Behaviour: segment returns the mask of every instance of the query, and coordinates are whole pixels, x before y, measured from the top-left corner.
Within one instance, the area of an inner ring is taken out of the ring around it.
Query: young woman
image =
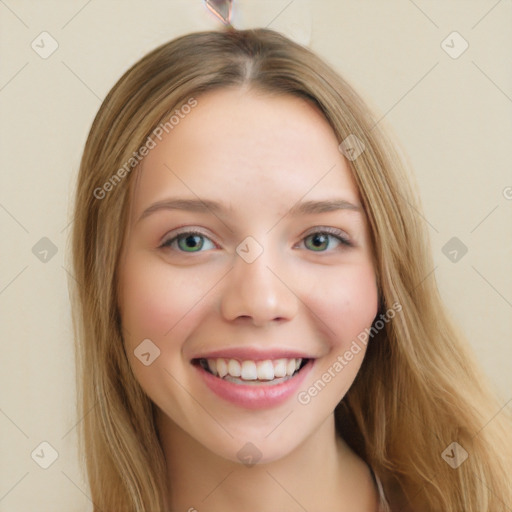
[[[399,511],[490,512],[512,510],[511,465],[511,420],[493,396],[461,336],[447,316],[437,290],[427,236],[418,213],[420,204],[392,144],[356,92],[317,56],[275,32],[264,29],[241,31],[231,30],[185,35],[151,52],[124,74],[103,102],[88,136],[77,184],[73,245],[78,376],[82,413],[82,444],[95,511],[175,511],[340,512]]]

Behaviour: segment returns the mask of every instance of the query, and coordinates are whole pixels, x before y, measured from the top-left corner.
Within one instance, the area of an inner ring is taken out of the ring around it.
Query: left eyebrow
[[[293,216],[298,215],[317,214],[343,210],[349,210],[358,212],[362,212],[362,207],[343,199],[330,199],[332,200],[314,201],[307,201],[296,204],[290,209],[289,214]]]

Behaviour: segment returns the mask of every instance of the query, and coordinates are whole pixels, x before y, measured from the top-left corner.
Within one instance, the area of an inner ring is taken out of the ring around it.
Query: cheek
[[[309,417],[324,417],[326,409],[332,412],[351,387],[360,369],[366,350],[366,344],[360,341],[360,335],[370,328],[378,310],[378,292],[372,264],[361,264],[359,265],[349,265],[339,270],[334,278],[329,281],[330,285],[321,289],[313,288],[315,292],[310,297],[310,307],[319,313],[322,322],[317,323],[323,330],[322,334],[328,346],[322,358],[318,360],[316,370],[307,381],[297,396],[297,400],[308,412]]]
[[[374,271],[372,265],[371,264],[350,265],[339,269],[335,277],[325,281],[328,285],[312,287],[314,291],[309,300],[314,310],[319,312],[319,316],[325,324],[327,337],[331,342],[332,347],[338,349],[346,346],[371,324],[378,310],[378,294]]]
[[[180,326],[184,323],[212,286],[206,276],[196,269],[188,268],[172,270],[163,260],[156,259],[150,262],[142,256],[134,254],[128,257],[122,270],[121,280],[123,284],[120,305],[123,327],[128,335],[129,344],[136,343],[144,338],[163,340],[170,336],[176,326]]]

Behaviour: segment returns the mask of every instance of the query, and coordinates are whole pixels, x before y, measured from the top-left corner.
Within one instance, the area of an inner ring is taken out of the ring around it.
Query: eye
[[[193,230],[179,232],[168,239],[161,244],[160,248],[176,250],[180,252],[192,253],[203,252],[202,250],[215,249],[215,244],[206,235],[199,231]],[[323,227],[307,235],[303,239],[305,247],[315,252],[328,252],[328,249],[334,249],[342,245],[348,247],[352,247],[353,245],[348,238],[342,231],[335,228]]]
[[[199,252],[206,246],[206,249],[216,248],[207,236],[198,231],[185,231],[175,235],[162,243],[161,248],[168,248],[190,253]],[[207,246],[210,241],[211,247]],[[176,244],[179,249],[176,249]]]
[[[303,239],[306,247],[314,252],[326,252],[328,248],[333,248],[331,243],[334,239],[335,248],[340,246],[338,245],[343,245],[347,247],[352,247],[353,245],[342,231],[334,228],[328,228],[326,227],[309,234]]]

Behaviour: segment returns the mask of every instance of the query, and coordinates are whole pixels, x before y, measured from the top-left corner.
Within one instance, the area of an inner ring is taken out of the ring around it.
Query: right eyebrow
[[[209,213],[220,214],[225,213],[230,209],[217,202],[205,199],[204,200],[198,199],[175,198],[171,199],[167,199],[154,203],[145,210],[139,218],[137,222],[157,211],[168,210],[181,210],[200,213]]]

